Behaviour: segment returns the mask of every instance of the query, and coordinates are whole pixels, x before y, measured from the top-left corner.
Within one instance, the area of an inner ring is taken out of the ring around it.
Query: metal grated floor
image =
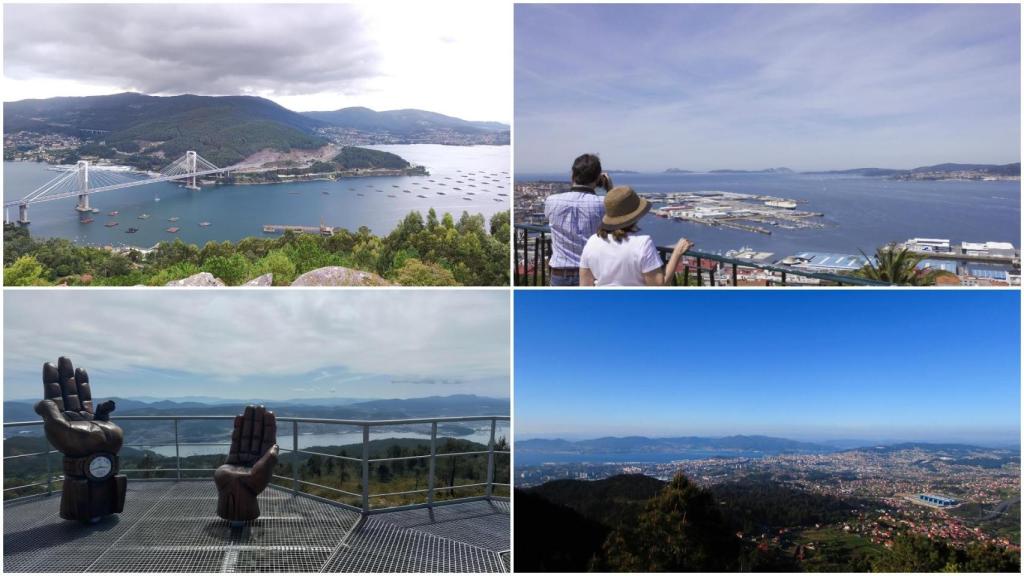
[[[273,487],[260,495],[261,519],[236,529],[215,515],[217,493],[212,481],[129,481],[125,512],[88,527],[59,519],[59,494],[4,505],[4,572],[341,572],[507,572],[510,526],[507,502],[475,502],[436,507],[433,511],[417,510],[377,514],[360,522],[361,514]]]

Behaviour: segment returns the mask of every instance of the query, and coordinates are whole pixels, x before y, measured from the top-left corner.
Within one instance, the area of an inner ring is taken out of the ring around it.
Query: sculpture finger
[[[254,407],[250,405],[246,407],[243,416],[242,428],[241,432],[239,450],[240,454],[250,454],[253,452],[252,447],[252,440],[254,421]]]
[[[60,411],[64,411],[63,396],[60,383],[58,368],[53,364],[48,362],[43,364],[43,372],[44,398],[56,402]]]
[[[75,369],[75,380],[77,387],[79,400],[83,409],[90,413],[94,413],[94,406],[92,401],[91,388],[86,370],[82,369]]]
[[[276,415],[271,411],[267,411],[264,417],[264,425],[262,439],[262,443],[260,447],[260,453],[264,453],[277,443],[276,428]]]
[[[71,360],[65,357],[58,358],[58,376],[63,397],[64,397],[64,410],[69,411],[79,411],[82,409],[78,394],[77,384],[75,380],[75,371]]]
[[[274,445],[252,466],[250,474],[243,479],[253,492],[258,493],[263,491],[269,483],[277,463],[279,451],[279,447]]]

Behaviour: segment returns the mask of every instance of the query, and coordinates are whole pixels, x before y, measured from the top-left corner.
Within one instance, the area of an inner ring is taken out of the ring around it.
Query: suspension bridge
[[[89,161],[79,161],[76,166],[68,168],[51,180],[20,199],[4,202],[5,221],[10,223],[9,210],[13,207],[18,206],[18,224],[29,224],[28,207],[33,204],[71,198],[77,198],[76,210],[84,213],[96,211],[90,205],[90,196],[98,193],[141,186],[154,183],[184,180],[186,189],[199,190],[198,178],[248,168],[248,166],[237,165],[225,168],[220,168],[200,156],[194,151],[188,151],[184,155],[164,168],[158,175],[140,179],[133,176],[137,173],[90,168]]]

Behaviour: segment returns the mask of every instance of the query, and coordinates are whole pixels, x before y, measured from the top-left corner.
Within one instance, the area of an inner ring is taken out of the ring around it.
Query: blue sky
[[[640,170],[790,167],[799,170],[875,167],[907,168],[944,162],[1010,163],[1020,160],[1020,5],[551,5],[519,4],[515,6],[515,159],[517,172],[567,172],[574,157],[583,152],[600,153],[607,168]]]
[[[509,295],[503,291],[401,290],[168,291],[164,290],[126,291],[4,290],[4,400],[40,398],[42,364],[63,355],[88,370],[96,398],[208,396],[244,400],[277,400],[311,398],[403,398],[458,394],[472,394],[502,398],[509,397]]]
[[[575,439],[614,435],[703,435],[762,434],[809,440],[839,439],[1007,443],[1020,441],[1020,293],[1015,291],[861,291],[689,291],[517,292],[515,296],[515,420],[517,438],[556,437]]]

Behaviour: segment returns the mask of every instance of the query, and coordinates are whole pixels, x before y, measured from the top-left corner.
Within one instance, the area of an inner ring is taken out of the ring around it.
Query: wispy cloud
[[[942,161],[1010,162],[1019,159],[1020,53],[1019,6],[784,5],[516,6],[516,171],[565,170],[572,157],[583,151],[601,151],[610,166],[641,169],[792,166],[796,167],[911,166]]]

